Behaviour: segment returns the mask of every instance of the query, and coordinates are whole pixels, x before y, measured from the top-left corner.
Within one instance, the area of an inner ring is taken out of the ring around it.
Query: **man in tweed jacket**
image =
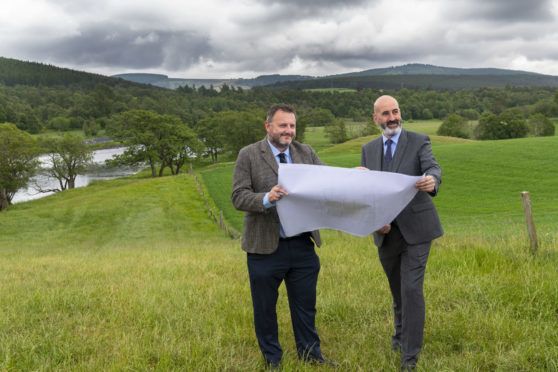
[[[314,244],[321,246],[319,231],[307,232],[294,237],[287,238],[283,233],[274,203],[284,197],[288,197],[288,192],[278,185],[278,166],[280,162],[324,165],[310,146],[294,141],[296,133],[296,116],[293,109],[286,105],[275,105],[270,108],[265,123],[267,134],[266,138],[243,148],[239,153],[234,170],[232,193],[232,202],[236,209],[245,211],[241,248],[247,252],[247,260],[253,305],[255,329],[259,345],[268,367],[274,369],[279,368],[279,363],[282,357],[282,350],[278,340],[278,330],[276,308],[279,285],[285,280],[297,350],[300,359],[306,361],[336,365],[321,354],[320,341],[315,325],[316,303],[316,287],[320,264],[319,259],[314,250]]]

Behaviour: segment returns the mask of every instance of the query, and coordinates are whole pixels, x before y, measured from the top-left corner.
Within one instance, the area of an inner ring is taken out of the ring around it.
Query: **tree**
[[[216,115],[211,117],[200,120],[197,124],[194,129],[200,139],[203,143],[205,147],[205,151],[209,154],[213,163],[218,163],[218,154],[223,151],[224,145],[224,139],[220,132],[220,125],[221,121],[219,115]]]
[[[434,118],[434,116],[432,112],[429,108],[424,108],[422,112],[421,118],[425,120],[430,120]]]
[[[437,134],[441,136],[448,136],[462,138],[469,138],[468,133],[467,135],[466,128],[467,122],[464,118],[460,116],[455,114],[451,114],[446,118],[437,130]]]
[[[478,134],[478,138],[484,140],[491,140],[517,138],[525,137],[527,133],[528,129],[522,114],[507,110],[498,115],[490,113],[483,113],[479,120],[479,125],[477,128]]]
[[[321,126],[326,126],[333,123],[335,121],[335,117],[329,109],[318,108],[316,109],[310,109],[301,113],[297,121],[297,127],[301,124],[314,127]]]
[[[324,129],[326,133],[326,135],[330,140],[330,142],[335,144],[345,142],[347,139],[347,134],[344,119],[335,119],[333,122],[326,125]]]
[[[116,163],[133,165],[144,163],[149,164],[153,177],[162,176],[165,168],[170,167],[172,174],[177,174],[186,160],[195,155],[200,146],[197,138],[190,130],[187,124],[181,122],[179,118],[169,115],[161,115],[147,110],[131,110],[117,115],[109,128],[109,133],[115,137],[121,139],[127,146],[126,151],[115,159]],[[157,173],[157,166],[160,167]]]
[[[459,112],[459,114],[460,116],[465,118],[469,120],[478,120],[480,115],[479,114],[477,110],[473,109],[464,109]]]
[[[236,155],[244,146],[260,140],[265,136],[266,132],[264,122],[264,113],[258,110],[250,111],[227,111],[215,114],[215,118],[218,120],[218,133],[224,146],[224,150],[229,151]],[[297,135],[298,133],[298,125],[297,127]]]
[[[49,120],[47,124],[47,128],[52,129],[59,131],[67,131],[70,129],[71,123],[70,119],[63,117],[55,117],[50,120]]]
[[[169,167],[172,175],[177,175],[186,161],[199,153],[202,147],[198,138],[190,129],[186,124],[181,122],[178,118],[171,118],[175,120],[168,119],[160,129],[161,138],[158,145],[156,146],[161,160],[161,164],[158,176],[162,176],[165,168]]]
[[[529,133],[534,136],[554,136],[555,132],[555,126],[549,118],[540,113],[529,116],[528,125]]]
[[[93,157],[92,150],[84,143],[82,138],[74,134],[67,133],[62,137],[51,137],[41,140],[42,146],[47,153],[49,164],[43,169],[47,176],[54,178],[59,181],[59,189],[39,189],[39,192],[53,192],[62,191],[75,188],[75,180],[79,174],[83,174],[90,165]]]
[[[36,172],[39,163],[37,159],[39,152],[36,141],[31,135],[20,130],[13,124],[5,123],[0,125],[0,211],[7,208],[11,203],[13,197],[20,188],[26,187],[29,180]]]
[[[380,133],[380,129],[376,124],[374,120],[372,115],[369,115],[366,120],[366,124],[362,131],[362,136],[366,136],[371,135],[378,134]]]

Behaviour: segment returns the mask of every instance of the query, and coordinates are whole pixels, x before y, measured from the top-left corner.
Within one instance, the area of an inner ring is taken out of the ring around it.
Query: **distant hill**
[[[373,89],[400,89],[404,88],[415,89],[455,90],[487,88],[503,88],[507,86],[516,87],[558,87],[558,77],[546,75],[382,75],[378,76],[355,76],[332,78],[317,78],[313,80],[280,82],[265,87],[279,89],[314,89],[335,88],[358,89],[368,88]]]
[[[235,85],[242,86],[252,87],[273,84],[280,82],[293,81],[310,80],[315,78],[311,76],[297,75],[284,75],[274,74],[272,75],[262,75],[255,78],[249,79],[239,79],[234,82]]]
[[[9,86],[21,85],[51,87],[66,86],[79,86],[83,88],[90,88],[102,83],[111,86],[117,85],[130,86],[135,85],[131,82],[120,79],[116,79],[102,75],[73,70],[35,62],[20,61],[15,59],[0,57],[0,83]]]
[[[125,73],[123,74],[112,75],[111,77],[124,79],[125,80],[132,81],[138,83],[155,85],[160,82],[168,80],[168,76],[161,74],[137,73]]]
[[[139,83],[148,84],[170,89],[175,89],[181,86],[199,87],[204,85],[207,89],[211,86],[218,89],[225,84],[236,87],[248,88],[273,84],[277,82],[294,81],[312,79],[314,78],[310,76],[294,75],[281,75],[277,74],[271,75],[264,75],[254,78],[246,79],[242,78],[238,79],[222,79],[170,78],[166,75],[159,74],[139,73],[123,73],[111,76]]]
[[[326,76],[324,78],[348,77],[357,76],[408,75],[541,75],[536,73],[531,72],[492,68],[458,68],[446,67],[424,64],[415,64],[417,63],[398,66],[372,69],[356,72]]]
[[[333,75],[304,80],[277,82],[267,86],[274,88],[307,89],[330,88],[345,88],[354,89],[369,88],[376,89],[427,88],[439,90],[451,90],[472,89],[489,87],[498,88],[509,86],[523,86],[558,87],[558,76],[544,75],[531,72],[490,68],[476,68],[472,69],[452,68],[420,64],[409,64],[402,66],[374,69],[337,75]]]
[[[317,77],[302,75],[282,75],[278,74],[264,75],[248,79],[188,79],[170,78],[166,75],[152,74],[121,74],[113,76],[140,83],[148,84],[171,89],[186,85],[191,86],[212,86],[217,89],[224,84],[246,88],[264,86],[279,89],[289,88],[294,89],[343,88],[355,89],[366,88],[380,89],[425,88],[440,90],[451,90],[472,89],[486,87],[527,86],[541,86],[558,87],[558,77],[525,71],[490,68],[454,68],[415,63],[398,66],[379,68],[347,73]]]
[[[233,86],[238,86],[235,83],[236,79],[200,79],[192,78],[194,79],[178,78],[170,78],[166,75],[160,74],[138,73],[125,73],[123,74],[111,75],[115,78],[119,78],[138,83],[147,84],[169,89],[175,89],[182,86],[199,87],[204,86],[208,88],[212,86],[217,89],[225,84]]]
[[[170,78],[166,75],[138,73],[119,74],[111,77],[33,62],[26,62],[8,58],[0,57],[0,83],[9,86],[21,85],[40,86],[74,86],[87,89],[102,83],[111,86],[118,85],[128,87],[138,86],[136,84],[172,89],[187,85],[191,87],[212,86],[217,89],[224,84],[246,88],[264,86],[276,89],[285,89],[347,88],[352,89],[370,88],[375,89],[427,88],[439,90],[456,90],[489,87],[497,88],[511,86],[558,87],[558,76],[544,75],[531,72],[491,68],[475,68],[469,69],[445,67],[423,64],[410,64],[399,66],[373,69],[341,74],[318,77],[299,75],[264,75],[249,79],[202,79]]]

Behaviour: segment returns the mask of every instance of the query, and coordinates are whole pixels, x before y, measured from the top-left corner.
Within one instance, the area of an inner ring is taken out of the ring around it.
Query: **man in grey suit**
[[[388,280],[393,299],[395,333],[392,337],[392,346],[395,351],[401,351],[401,370],[414,370],[422,345],[425,316],[425,307],[423,291],[424,274],[432,240],[444,234],[436,209],[430,197],[436,196],[441,180],[441,170],[432,153],[429,136],[402,129],[400,108],[397,101],[392,96],[380,96],[374,104],[374,121],[381,127],[383,135],[365,144],[362,149],[361,166],[371,170],[393,172],[416,176],[424,175],[414,186],[419,190],[412,200],[392,222],[374,233],[374,241],[378,248],[379,257]]]
[[[232,201],[235,208],[245,212],[241,247],[246,252],[254,315],[255,330],[260,348],[269,369],[279,369],[282,356],[282,349],[279,343],[276,307],[279,285],[285,280],[298,356],[303,360],[322,364],[337,365],[322,355],[319,337],[315,326],[316,304],[316,288],[320,264],[319,259],[314,249],[314,244],[321,246],[319,231],[313,231],[287,238],[283,232],[275,206],[276,202],[289,194],[278,184],[278,163],[299,163],[324,165],[310,146],[294,141],[296,133],[296,116],[293,108],[287,105],[273,105],[267,115],[265,124],[267,132],[266,138],[243,148],[239,153],[234,170],[232,190]]]

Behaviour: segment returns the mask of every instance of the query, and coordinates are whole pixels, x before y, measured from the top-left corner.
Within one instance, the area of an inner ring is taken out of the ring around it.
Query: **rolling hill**
[[[454,68],[415,63],[405,65],[371,69],[361,71],[317,77],[302,75],[282,75],[278,74],[264,75],[249,79],[190,79],[170,78],[166,75],[152,74],[121,74],[113,76],[140,83],[150,84],[171,89],[186,85],[191,86],[213,86],[217,88],[224,84],[246,88],[262,86],[274,88],[307,89],[330,88],[347,88],[351,89],[370,88],[380,89],[423,88],[442,90],[451,90],[470,89],[486,87],[527,86],[547,86],[554,87],[558,86],[558,77],[525,71],[490,68]]]

